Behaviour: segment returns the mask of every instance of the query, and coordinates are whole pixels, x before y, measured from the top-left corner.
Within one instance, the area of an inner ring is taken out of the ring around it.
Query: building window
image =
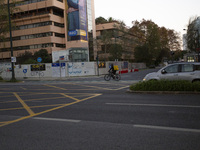
[[[63,3],[63,0],[56,0],[58,1]]]
[[[65,48],[67,46],[64,44],[60,44],[56,43],[56,47]]]
[[[41,44],[31,45],[23,46],[13,47],[13,49],[14,51],[23,50],[36,49],[49,47],[53,47],[55,45],[52,43],[44,43],[46,44]],[[10,51],[10,48],[1,48],[0,51],[4,52],[9,51]]]
[[[55,33],[55,37],[58,37],[65,38],[65,34],[57,33]]]
[[[25,0],[27,1],[22,1],[14,5],[16,6],[27,5],[28,4],[35,3],[43,1],[47,1],[45,0]]]
[[[64,16],[63,10],[59,9],[53,9],[53,14],[59,16],[63,18]]]
[[[48,22],[43,22],[31,24],[24,25],[20,26],[16,26],[16,29],[14,30],[21,30],[26,29],[39,27],[44,26],[52,25],[52,21],[46,21]]]
[[[54,26],[55,26],[59,27],[64,28],[64,22],[63,24],[55,22],[54,21]]]

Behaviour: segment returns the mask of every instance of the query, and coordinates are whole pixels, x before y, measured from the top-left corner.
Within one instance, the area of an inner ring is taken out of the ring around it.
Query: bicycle
[[[120,75],[116,73],[115,76],[110,70],[109,72],[108,70],[109,74],[105,74],[104,79],[104,80],[108,81],[112,78],[111,77],[115,80],[118,81],[122,78],[121,77]]]

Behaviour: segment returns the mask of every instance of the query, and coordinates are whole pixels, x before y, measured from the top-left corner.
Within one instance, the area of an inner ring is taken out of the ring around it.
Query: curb
[[[200,94],[200,92],[190,91],[137,91],[127,90],[128,93],[143,94]]]

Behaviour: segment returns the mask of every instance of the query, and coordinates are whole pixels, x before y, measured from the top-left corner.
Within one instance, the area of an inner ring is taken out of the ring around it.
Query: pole
[[[99,77],[99,66],[98,62],[99,64],[98,52],[97,50],[97,55],[96,59],[97,63],[97,73]]]
[[[9,0],[8,1],[8,11],[9,23],[9,27],[10,37],[10,41],[11,53],[11,57],[13,57],[13,51],[12,38],[12,33],[11,24],[10,11],[10,5]],[[11,81],[15,81],[16,80],[15,77],[14,66],[14,62],[10,62],[12,63],[12,76]]]
[[[200,62],[200,54],[199,56],[200,50],[200,43],[199,39],[200,41],[199,36],[199,30],[197,28],[198,35],[197,33],[198,39],[197,37],[198,42],[198,46],[197,50],[198,56],[197,54],[198,58],[198,62]]]

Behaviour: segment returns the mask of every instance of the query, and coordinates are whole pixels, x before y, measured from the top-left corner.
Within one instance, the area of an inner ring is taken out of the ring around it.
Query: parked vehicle
[[[154,80],[159,80],[163,79],[170,80],[188,80],[192,82],[199,81],[200,81],[200,63],[198,62],[188,63],[190,62],[183,62],[181,63],[176,63],[168,65],[164,67],[157,72],[150,73],[145,76],[143,80],[143,81]]]

